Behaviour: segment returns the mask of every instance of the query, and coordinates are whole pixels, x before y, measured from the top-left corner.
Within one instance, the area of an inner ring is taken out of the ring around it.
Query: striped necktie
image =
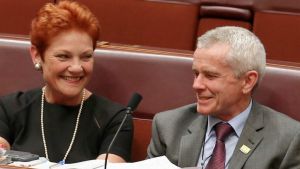
[[[215,125],[214,129],[216,133],[216,141],[212,156],[208,163],[206,167],[206,169],[225,169],[225,161],[226,153],[225,146],[225,142],[224,142],[227,137],[233,130],[233,128],[227,123],[219,123]]]

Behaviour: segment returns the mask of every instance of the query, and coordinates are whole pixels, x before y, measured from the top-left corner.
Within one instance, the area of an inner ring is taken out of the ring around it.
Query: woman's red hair
[[[65,0],[58,3],[59,4],[48,3],[41,8],[32,22],[30,35],[31,37],[31,43],[35,46],[42,57],[52,38],[62,32],[70,30],[78,30],[86,33],[92,38],[93,42],[93,49],[95,49],[97,41],[99,37],[100,32],[100,28],[99,23],[97,19],[87,7],[75,1]]]

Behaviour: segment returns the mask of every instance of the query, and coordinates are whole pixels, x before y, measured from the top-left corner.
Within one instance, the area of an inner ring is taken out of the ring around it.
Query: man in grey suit
[[[266,54],[263,46],[259,39],[251,32],[240,27],[219,27],[207,32],[198,39],[198,45],[194,55],[193,65],[194,79],[193,87],[196,92],[197,103],[164,112],[159,113],[154,117],[152,131],[152,138],[148,150],[148,158],[151,158],[164,155],[173,163],[181,167],[190,167],[197,166],[201,168],[214,169],[300,169],[300,123],[283,114],[271,109],[256,102],[251,97],[256,87],[261,81],[265,71],[266,61]],[[220,125],[229,127],[226,137],[220,137],[221,130],[218,129]]]

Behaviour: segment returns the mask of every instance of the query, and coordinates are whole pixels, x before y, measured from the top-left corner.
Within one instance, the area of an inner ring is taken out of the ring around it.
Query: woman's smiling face
[[[70,30],[61,33],[54,37],[50,42],[44,54],[43,61],[41,61],[43,73],[43,77],[46,83],[47,89],[46,91],[47,97],[52,102],[61,103],[68,102],[68,101],[81,99],[81,93],[90,80],[93,70],[94,59],[93,58],[93,43],[92,39],[88,34],[81,31],[74,30]]]

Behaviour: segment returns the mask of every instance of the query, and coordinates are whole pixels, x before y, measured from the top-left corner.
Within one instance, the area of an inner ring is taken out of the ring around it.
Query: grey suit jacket
[[[252,108],[243,130],[230,161],[229,165],[229,169],[300,169],[300,123],[283,114],[266,107],[255,102],[253,102]],[[192,167],[197,165],[206,130],[207,122],[207,117],[196,112],[196,104],[192,104],[180,108],[160,113],[159,113],[154,117],[152,129],[152,138],[148,150],[148,158],[166,155],[171,162],[180,167]],[[247,153],[240,150],[243,145],[248,146],[251,150]]]

